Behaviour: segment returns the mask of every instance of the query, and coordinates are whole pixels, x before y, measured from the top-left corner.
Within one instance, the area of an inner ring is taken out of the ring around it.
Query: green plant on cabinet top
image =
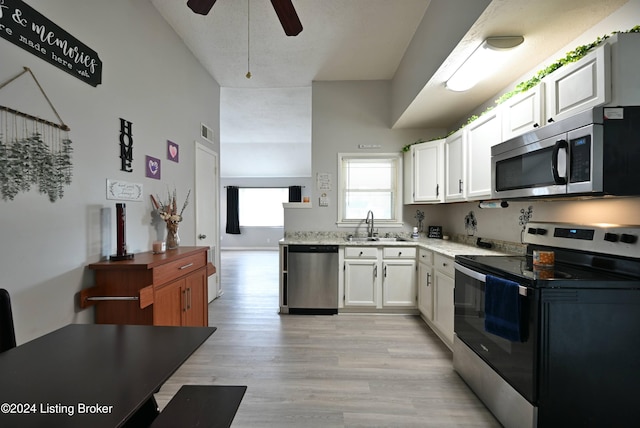
[[[520,83],[511,91],[504,94],[495,101],[496,105],[499,105],[516,95],[520,93],[525,92],[539,84],[543,78],[565,65],[575,62],[579,60],[592,50],[600,45],[611,36],[605,35],[588,44],[579,46],[569,52],[562,58],[557,60],[548,66],[534,74],[535,75],[528,80]],[[447,135],[427,140],[420,139],[403,147],[403,151],[409,151],[412,145],[429,141],[445,138],[463,128],[471,123],[487,112],[491,111],[495,107],[489,107],[479,115],[473,115],[458,129],[451,131]],[[611,35],[629,33],[640,33],[640,25],[637,25],[626,31],[614,31]]]

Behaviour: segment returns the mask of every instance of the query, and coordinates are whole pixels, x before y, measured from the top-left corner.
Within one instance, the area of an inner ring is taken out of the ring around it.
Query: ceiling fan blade
[[[194,12],[203,15],[207,15],[217,0],[187,0],[187,6]]]
[[[295,9],[291,0],[271,0],[271,2],[287,36],[296,36],[301,32],[303,28]]]

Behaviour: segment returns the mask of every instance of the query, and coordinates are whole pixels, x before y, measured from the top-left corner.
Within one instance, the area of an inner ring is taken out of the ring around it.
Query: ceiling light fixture
[[[484,40],[455,72],[445,84],[447,89],[454,91],[465,91],[471,88],[494,71],[500,68],[509,59],[509,55],[504,55],[505,51],[508,51],[523,43],[525,37],[521,36],[507,36],[505,37],[490,37]]]
[[[248,79],[250,79],[252,75],[250,71],[250,0],[247,0],[247,70],[248,70],[245,76]]]

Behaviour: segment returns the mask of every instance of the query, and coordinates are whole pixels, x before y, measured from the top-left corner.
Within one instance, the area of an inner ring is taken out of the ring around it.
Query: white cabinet
[[[464,201],[466,196],[464,190],[465,183],[466,155],[464,140],[464,135],[465,129],[463,128],[446,138],[445,145],[445,167],[446,183],[445,202]]]
[[[564,66],[555,71],[543,79],[545,91],[546,106],[545,110],[547,122],[556,121],[569,117],[581,111],[609,102],[611,89],[611,69],[610,45],[605,43],[578,61]]]
[[[527,91],[516,95],[503,103],[500,107],[502,111],[502,140],[505,141],[535,129],[543,125],[544,119],[543,108],[544,110],[544,83],[541,83]]]
[[[378,249],[374,247],[346,247],[344,250],[344,307],[370,307],[374,308],[378,306],[379,299],[378,256]]]
[[[450,349],[453,345],[454,327],[454,287],[455,287],[453,259],[439,254],[434,254],[434,266],[433,299],[434,307],[433,320],[434,330]]]
[[[383,299],[382,303],[383,307],[408,307],[415,308],[417,304],[416,279],[416,263],[415,259],[416,253],[416,249],[412,247],[387,247],[383,249],[383,274],[382,293]]]
[[[409,151],[405,153],[405,159],[404,163],[405,173],[405,189],[404,204],[417,203],[435,203],[444,202],[444,139],[427,142],[412,145]]]
[[[495,109],[486,113],[466,127],[466,132],[463,139],[466,149],[466,181],[464,184],[466,188],[466,200],[477,200],[491,197],[491,146],[502,142],[502,134],[501,109]]]
[[[417,282],[418,290],[418,308],[423,317],[428,321],[433,321],[433,253],[434,252],[420,248],[418,254],[418,278]]]
[[[344,295],[342,307],[355,310],[362,309],[383,311],[387,309],[402,308],[416,308],[417,304],[416,277],[416,248],[403,246],[383,247],[355,246],[353,247],[345,247],[344,252],[343,279]]]
[[[344,269],[345,275],[345,285],[344,306],[377,307],[377,260],[345,260],[345,265]]]

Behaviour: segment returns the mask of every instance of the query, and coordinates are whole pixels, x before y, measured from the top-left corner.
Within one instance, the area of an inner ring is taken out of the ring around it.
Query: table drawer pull
[[[180,267],[179,269],[182,270],[186,269],[194,265],[194,263],[190,263]]]
[[[139,300],[139,297],[135,296],[94,296],[92,297],[88,297],[84,299],[87,301],[135,301]]]

